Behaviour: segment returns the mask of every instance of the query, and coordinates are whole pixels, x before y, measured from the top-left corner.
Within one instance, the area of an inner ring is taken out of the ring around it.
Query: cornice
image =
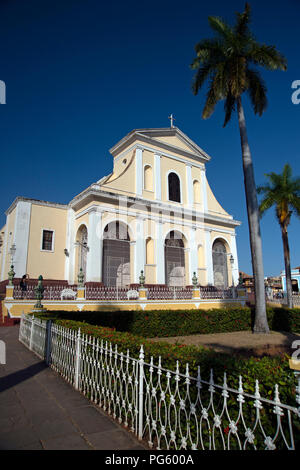
[[[228,226],[233,228],[241,225],[241,221],[237,221],[232,218],[229,219],[207,213],[197,212],[193,209],[189,209],[181,206],[179,207],[159,201],[159,202],[138,197],[125,196],[119,194],[97,189],[95,184],[88,188],[82,193],[71,201],[70,201],[69,205],[75,210],[76,205],[83,201],[86,198],[90,196],[96,196],[101,197],[105,200],[111,199],[116,201],[120,201],[124,203],[128,203],[136,204],[141,203],[146,206],[151,205],[157,209],[157,212],[162,211],[174,213],[174,216],[182,216],[182,214],[190,218],[195,217],[202,220],[206,223],[213,223]],[[91,208],[87,208],[86,211],[91,210]],[[128,212],[131,211],[129,207]]]
[[[9,215],[17,205],[20,201],[26,202],[37,205],[45,206],[50,207],[67,210],[68,208],[69,210],[69,204],[64,204],[51,202],[40,200],[34,199],[18,196],[9,207],[5,212],[5,215]]]

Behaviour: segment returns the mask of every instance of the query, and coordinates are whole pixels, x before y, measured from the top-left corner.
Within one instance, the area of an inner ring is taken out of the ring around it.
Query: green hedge
[[[66,319],[70,320],[83,321],[92,325],[100,325],[106,327],[114,328],[119,331],[128,332],[149,338],[156,337],[182,336],[196,334],[220,333],[249,330],[253,327],[254,317],[253,309],[246,308],[235,308],[203,310],[164,310],[142,311],[84,312],[49,312],[48,318]],[[270,330],[300,333],[300,309],[292,309],[267,307],[267,313]]]
[[[171,344],[164,342],[155,342],[140,336],[125,332],[120,332],[110,328],[92,325],[74,320],[56,319],[54,323],[76,330],[80,328],[82,333],[90,335],[118,346],[118,351],[126,353],[129,349],[131,357],[138,358],[141,344],[143,344],[146,362],[150,361],[152,355],[157,365],[158,357],[161,357],[163,367],[174,371],[178,360],[181,368],[180,372],[185,373],[185,364],[189,363],[189,371],[192,376],[197,377],[198,366],[200,366],[202,379],[209,380],[209,374],[212,367],[221,386],[224,372],[226,372],[230,386],[238,389],[238,378],[241,374],[245,380],[244,388],[245,392],[253,393],[255,389],[255,379],[261,381],[261,396],[273,398],[274,384],[280,384],[282,402],[291,404],[295,407],[295,379],[289,367],[287,355],[280,355],[275,357],[245,358],[234,354],[230,355],[216,352],[199,346],[190,346]]]

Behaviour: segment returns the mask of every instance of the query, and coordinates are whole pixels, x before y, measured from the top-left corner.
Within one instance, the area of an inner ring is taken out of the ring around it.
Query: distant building
[[[283,289],[282,284],[282,280],[280,276],[275,276],[271,277],[266,277],[265,279],[265,283],[266,287],[271,288],[274,293],[282,290]]]
[[[292,288],[293,292],[300,292],[300,267],[296,267],[291,270],[292,282]],[[281,277],[283,289],[285,292],[286,288],[286,280],[285,271],[284,269],[281,273]]]
[[[248,293],[250,293],[254,291],[254,281],[253,276],[250,275],[245,273],[245,272],[240,271],[239,274],[239,283],[245,288]]]

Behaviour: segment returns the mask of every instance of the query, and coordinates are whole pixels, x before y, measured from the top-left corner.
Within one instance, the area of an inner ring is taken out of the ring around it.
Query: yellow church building
[[[17,197],[6,212],[6,223],[1,232],[2,244],[0,258],[1,281],[6,281],[12,263],[17,279],[28,273],[30,279],[36,279],[42,273],[44,280],[66,281],[70,284],[76,283],[80,267],[83,271],[85,283],[100,283],[105,286],[116,286],[123,287],[139,283],[139,276],[143,270],[146,285],[191,286],[194,272],[201,286],[213,285],[222,289],[238,284],[238,258],[236,244],[236,227],[241,224],[224,210],[214,196],[206,177],[206,164],[210,159],[209,155],[178,128],[173,126],[168,128],[134,129],[109,150],[114,160],[112,173],[96,181],[66,204],[55,203],[21,197]]]

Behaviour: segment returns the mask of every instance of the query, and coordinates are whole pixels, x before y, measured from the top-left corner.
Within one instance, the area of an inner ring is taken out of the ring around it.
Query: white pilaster
[[[208,211],[207,196],[207,188],[206,175],[205,168],[203,168],[200,170],[201,178],[201,186],[203,205],[203,212],[207,212]]]
[[[159,221],[156,225],[156,245],[155,249],[156,257],[156,273],[157,284],[165,284],[165,255],[164,244],[163,227],[163,223]]]
[[[102,235],[102,212],[94,209],[89,212],[88,240],[88,248],[87,259],[86,282],[100,282],[102,279],[102,242],[103,244]]]
[[[136,167],[136,176],[135,174],[136,182],[136,192],[137,196],[142,196],[143,186],[143,166],[142,161],[143,149],[138,147],[136,149],[136,155],[135,159]]]
[[[190,271],[189,269],[190,279],[190,284],[192,283],[192,279],[194,271],[195,272],[197,277],[198,273],[198,253],[196,239],[196,228],[191,227],[193,228],[190,228],[190,238],[189,242],[190,248],[189,257]]]
[[[8,255],[9,245],[9,233],[8,229],[9,225],[10,214],[8,214],[6,220],[5,232],[4,237],[3,244],[1,248],[2,254],[1,276],[1,281],[7,279],[9,274],[5,273],[6,260]]]
[[[214,284],[213,273],[213,264],[212,251],[211,234],[209,230],[205,230],[205,255],[207,275],[207,283],[212,285]]]
[[[156,200],[161,200],[161,155],[159,154],[154,154],[154,161],[155,181],[155,196]]]
[[[144,228],[144,219],[140,218],[136,218],[136,240],[135,247],[134,266],[135,278],[134,282],[138,283],[139,281],[139,277],[141,273],[141,270],[145,271],[145,251]]]
[[[18,201],[16,209],[15,224],[13,238],[13,242],[16,246],[16,250],[14,258],[14,265],[15,277],[21,277],[25,274],[27,274],[27,262],[28,246],[30,225],[31,209],[31,203],[24,201]]]
[[[231,235],[231,252],[234,259],[232,270],[233,285],[234,283],[235,287],[238,283],[239,281],[239,272],[238,259],[236,243],[236,237],[235,235]]]
[[[193,203],[193,192],[192,175],[191,171],[192,167],[191,165],[187,164],[186,165],[186,188],[187,206],[190,207],[191,207]]]
[[[66,248],[68,252],[65,256],[65,279],[68,280],[69,284],[74,284],[74,277],[75,257],[74,234],[74,230],[75,214],[74,210],[70,208],[68,211],[67,221],[66,242]]]

